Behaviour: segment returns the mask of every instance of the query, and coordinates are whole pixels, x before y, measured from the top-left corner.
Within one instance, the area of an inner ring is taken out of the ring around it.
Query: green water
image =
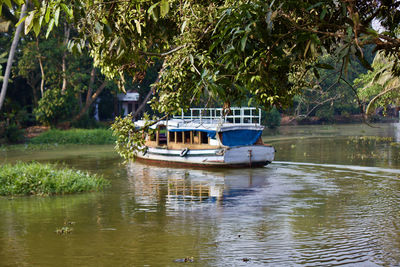
[[[276,161],[264,168],[249,169],[206,170],[165,168],[137,163],[125,166],[110,146],[71,146],[43,151],[0,151],[0,163],[35,160],[42,162],[60,162],[76,168],[100,174],[111,181],[112,187],[103,192],[51,197],[0,198],[0,266],[266,266],[328,266],[337,265],[360,266],[398,266],[400,262],[400,149],[397,145],[399,129],[397,124],[385,124],[376,129],[362,125],[281,127],[278,135],[266,135],[263,139],[277,147]],[[74,229],[70,234],[60,235],[54,232],[65,225]],[[174,262],[185,257],[193,257],[194,263]],[[360,140],[356,136],[375,136],[366,141]],[[375,137],[393,137],[389,142]]]

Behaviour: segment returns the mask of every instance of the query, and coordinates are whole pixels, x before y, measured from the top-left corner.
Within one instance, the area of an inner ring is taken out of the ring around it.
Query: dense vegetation
[[[145,0],[125,1],[83,1],[79,0],[35,1],[27,6],[20,0],[2,1],[2,21],[11,25],[0,37],[0,56],[10,46],[12,34],[17,25],[19,11],[28,6],[25,22],[25,36],[17,53],[18,67],[14,72],[13,91],[1,114],[6,127],[20,124],[17,118],[26,117],[34,123],[68,126],[85,118],[90,119],[94,115],[90,111],[93,103],[103,94],[114,95],[117,89],[140,89],[145,104],[150,99],[153,110],[163,114],[175,114],[179,109],[195,105],[203,106],[215,103],[229,110],[230,106],[242,104],[256,106],[268,110],[275,108],[282,112],[300,117],[319,116],[329,120],[335,115],[348,115],[364,111],[370,101],[380,104],[375,98],[382,98],[387,92],[394,93],[399,90],[398,86],[388,88],[384,86],[369,91],[369,96],[359,95],[352,81],[361,74],[373,69],[370,62],[377,51],[394,63],[386,70],[389,75],[396,76],[400,75],[398,26],[400,21],[400,2],[395,0],[383,1],[368,0],[362,1],[321,1],[315,0],[293,1],[230,0],[220,1]],[[136,142],[142,137],[133,128],[125,132]],[[28,83],[30,90],[17,90]],[[373,22],[380,24],[380,29],[372,27]],[[150,91],[150,81],[156,81]],[[129,127],[129,122],[117,125]],[[110,109],[105,113],[113,117]]]
[[[99,144],[97,145],[106,144],[115,144],[115,139],[112,135],[112,131],[108,129],[79,129],[63,130],[53,129],[43,133],[36,137],[32,138],[29,142],[33,144],[88,144]]]
[[[101,177],[77,170],[70,169],[48,164],[32,163],[24,163],[20,162],[13,165],[10,164],[2,165],[0,169],[0,195],[46,195],[65,194],[81,192],[98,191],[109,185],[110,182]]]

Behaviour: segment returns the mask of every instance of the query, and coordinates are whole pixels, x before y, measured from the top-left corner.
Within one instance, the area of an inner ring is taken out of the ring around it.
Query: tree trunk
[[[79,113],[74,117],[72,121],[76,121],[80,119],[83,115],[87,113],[88,110],[91,105],[98,97],[105,87],[107,83],[106,79],[97,89],[95,93],[91,96],[89,96],[89,90],[88,93],[87,99],[85,105]]]
[[[67,23],[65,23],[64,26],[65,39],[64,40],[64,51],[62,59],[62,74],[63,80],[61,92],[64,94],[67,88],[67,84],[66,65],[66,60],[67,52],[66,47],[68,43],[70,34],[70,28],[69,28]]]
[[[17,46],[20,38],[20,34],[22,30],[24,23],[20,23],[17,28],[14,37],[11,47],[8,59],[5,73],[3,81],[2,88],[0,95],[0,111],[1,111],[4,101],[7,89],[10,74],[13,61],[16,49]],[[20,20],[24,17],[26,12],[27,6],[27,4],[24,4],[21,9]]]
[[[44,89],[45,75],[43,65],[41,54],[39,48],[39,40],[40,39],[36,38],[36,43],[39,55],[38,58],[40,68],[41,72],[41,83],[40,88],[41,92],[41,96],[42,98],[44,93]]]

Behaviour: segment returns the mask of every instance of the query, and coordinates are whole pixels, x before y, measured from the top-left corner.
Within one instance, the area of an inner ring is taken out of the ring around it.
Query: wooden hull
[[[261,145],[253,145],[251,146],[246,146],[230,147],[214,149],[200,149],[186,150],[188,151],[162,148],[154,148],[150,147],[144,152],[137,153],[137,159],[164,165],[186,166],[211,167],[260,167],[271,163],[274,158],[275,149],[271,146]]]

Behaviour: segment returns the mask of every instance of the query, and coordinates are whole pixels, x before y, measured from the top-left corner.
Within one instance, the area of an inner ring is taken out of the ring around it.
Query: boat
[[[263,143],[261,136],[264,128],[261,124],[261,110],[251,107],[231,107],[228,114],[223,108],[192,108],[186,113],[182,110],[181,114],[168,119],[157,121],[151,127],[153,133],[145,135],[145,146],[140,151],[136,152],[136,159],[160,164],[187,165],[203,167],[257,167],[264,166],[272,162],[274,158],[275,150],[273,146]],[[145,126],[145,120],[140,120],[135,122],[135,126],[139,128]]]

